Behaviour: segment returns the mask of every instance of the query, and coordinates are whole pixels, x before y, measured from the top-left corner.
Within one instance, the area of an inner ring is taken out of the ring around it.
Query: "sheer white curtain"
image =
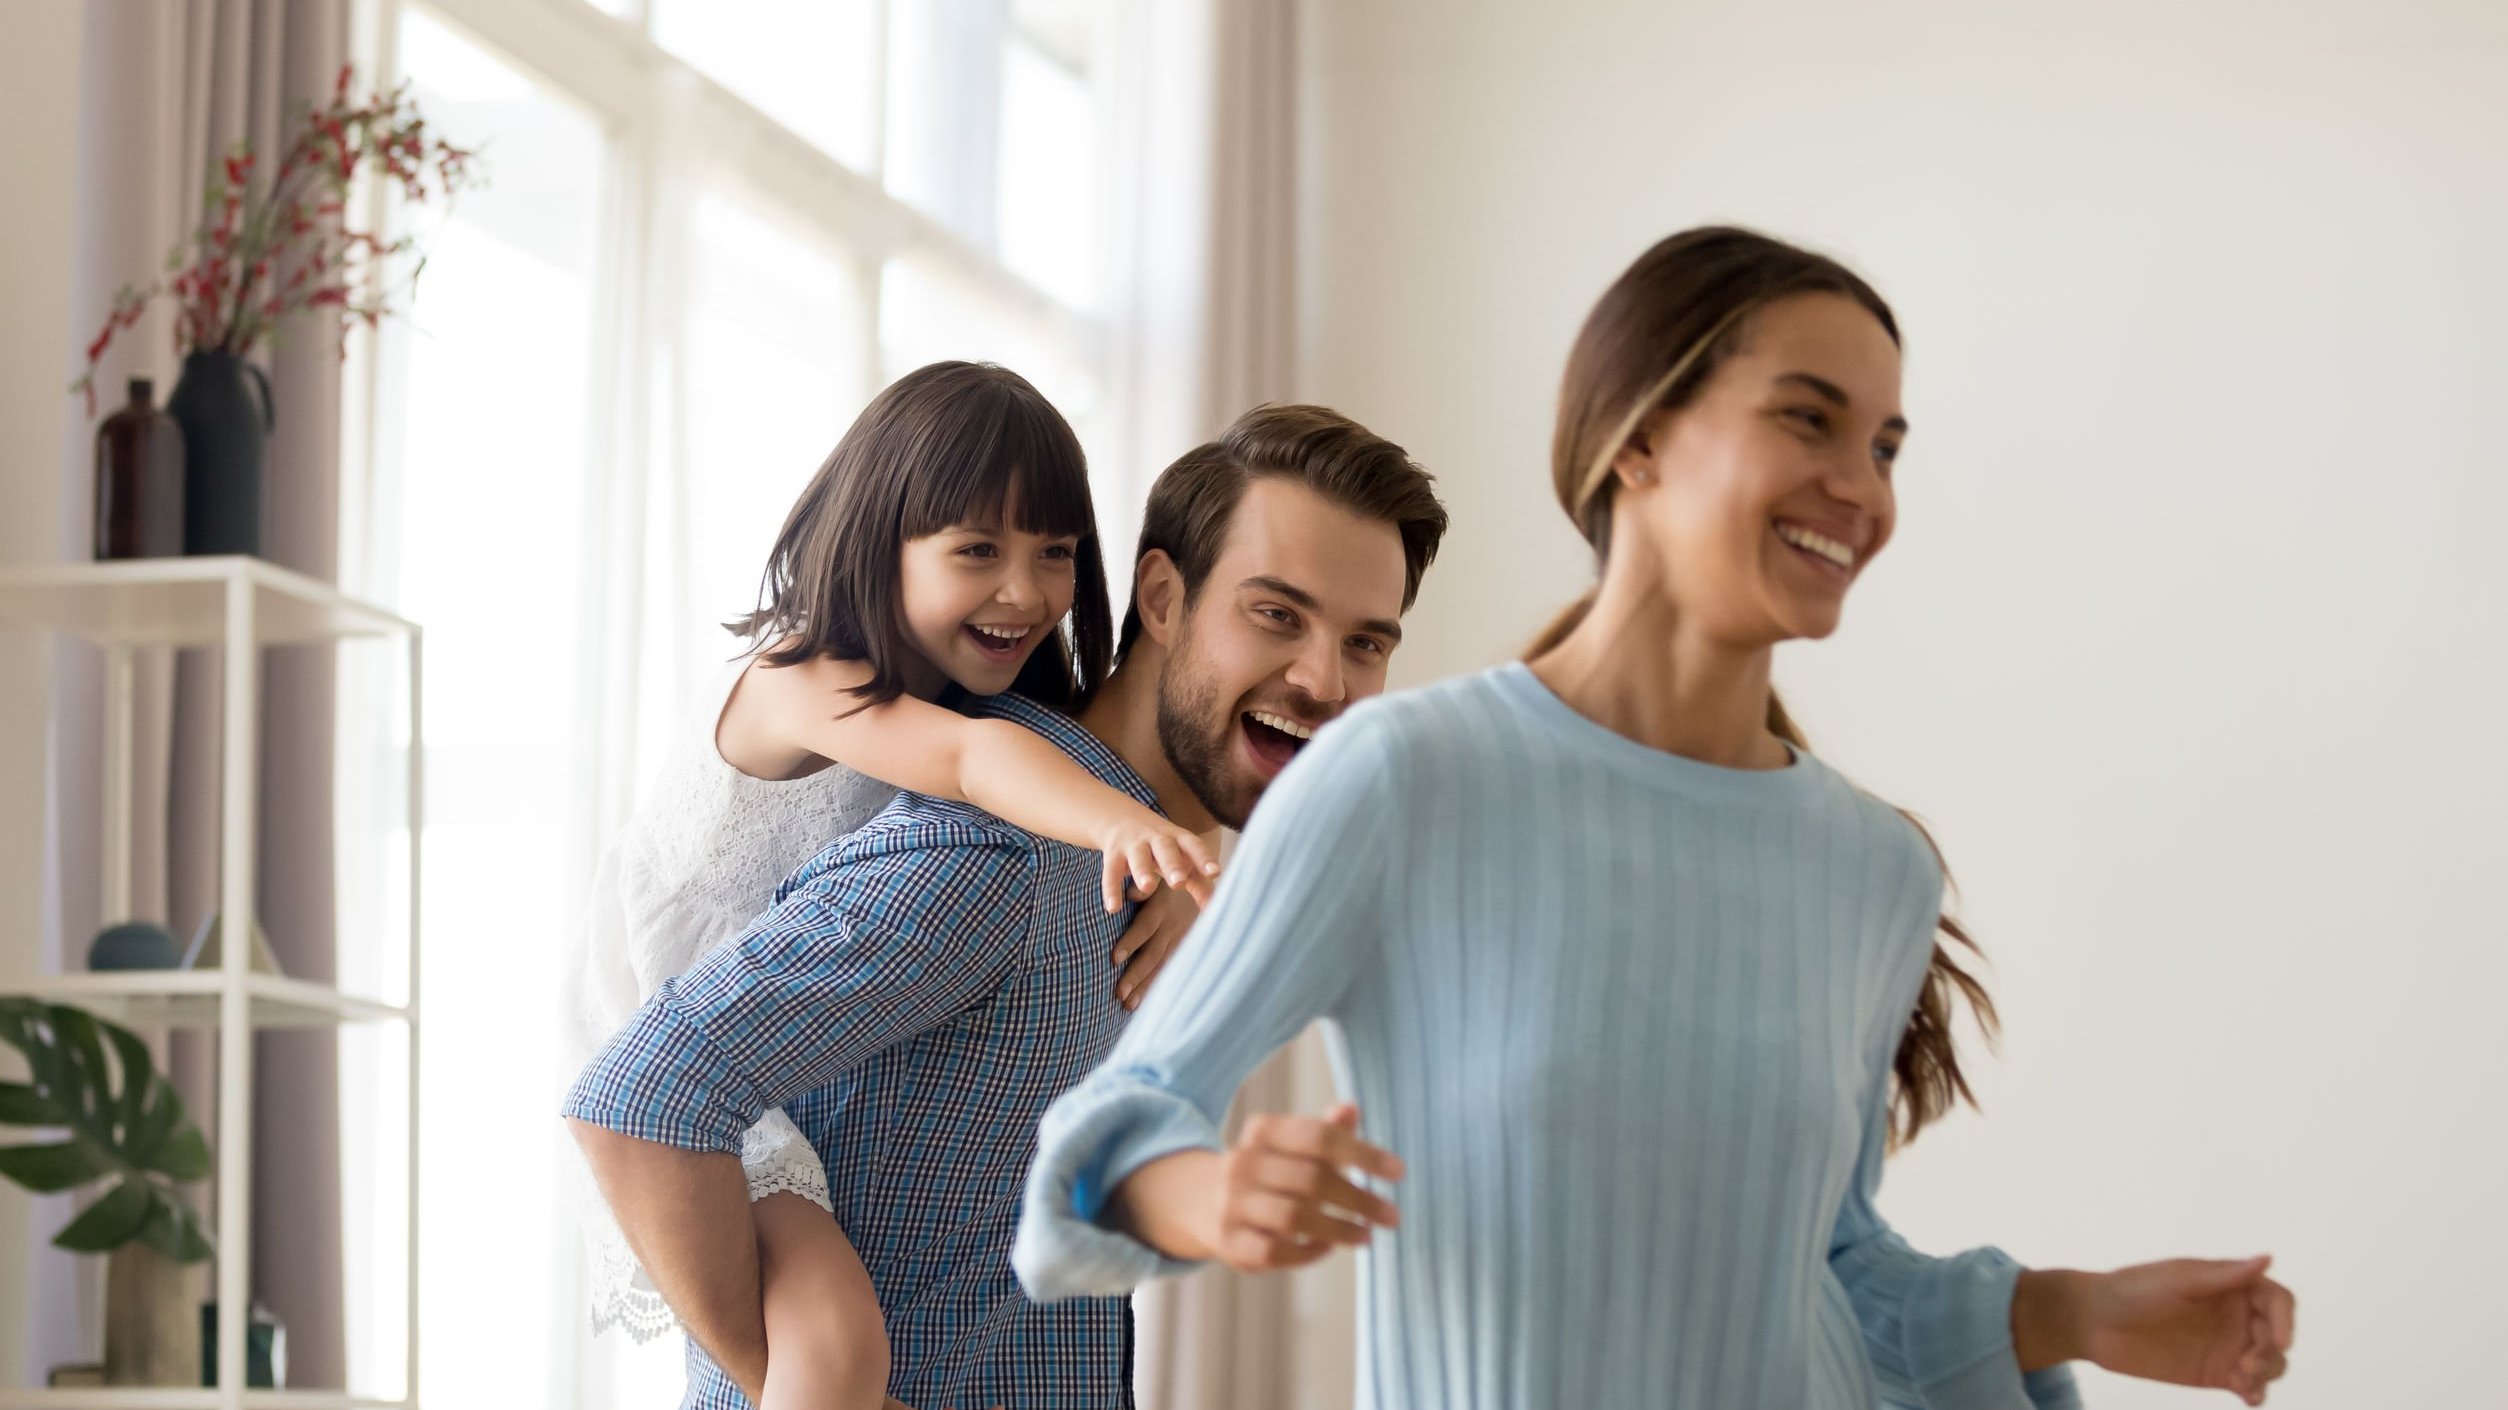
[[[1122,0],[610,0],[606,16],[571,0],[402,0],[382,5],[385,57],[453,140],[482,145],[491,184],[442,213],[400,213],[435,242],[416,305],[356,373],[370,417],[345,519],[351,579],[428,627],[425,1114],[422,1135],[424,1392],[429,1402],[627,1407],[676,1404],[679,1346],[590,1338],[556,1106],[568,1064],[558,1019],[593,865],[735,642],[718,624],[751,604],[766,552],[792,499],[872,391],[899,373],[939,357],[996,359],[1032,378],[1082,431],[1111,502],[1136,495],[1106,449],[1117,415],[1105,330],[1129,295],[1108,242],[1113,51]],[[388,1306],[388,1238],[351,1231],[350,1278]],[[391,732],[377,722],[345,747],[388,752]],[[379,825],[396,800],[360,801]]]
[[[1114,204],[1127,222],[1119,239],[1131,278],[1115,329],[1120,447],[1135,476],[1117,502],[1101,496],[1100,519],[1112,542],[1130,543],[1149,480],[1160,466],[1257,403],[1295,398],[1300,74],[1297,0],[1196,0],[1138,7],[1126,32],[1122,168],[1131,186]],[[1298,1410],[1348,1403],[1352,1373],[1353,1262],[1346,1252],[1291,1277],[1245,1278],[1216,1269],[1152,1285],[1135,1296],[1140,1335],[1136,1382],[1144,1410]],[[1316,1109],[1331,1100],[1331,1081],[1320,1043],[1311,1032],[1258,1069],[1240,1095],[1236,1112]]]

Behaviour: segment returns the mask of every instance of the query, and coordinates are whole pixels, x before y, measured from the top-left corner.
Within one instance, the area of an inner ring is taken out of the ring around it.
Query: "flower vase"
[[[183,430],[185,470],[183,551],[188,554],[256,554],[260,551],[262,490],[266,467],[266,438],[275,421],[268,384],[260,369],[231,353],[198,350],[188,355],[167,408]],[[259,384],[257,397],[248,382]]]

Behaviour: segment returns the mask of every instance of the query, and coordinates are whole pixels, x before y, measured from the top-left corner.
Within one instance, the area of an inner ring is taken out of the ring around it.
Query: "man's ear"
[[[1144,635],[1163,649],[1171,647],[1182,622],[1186,593],[1180,570],[1164,550],[1152,549],[1141,557],[1136,567],[1134,582],[1135,605],[1140,615]]]

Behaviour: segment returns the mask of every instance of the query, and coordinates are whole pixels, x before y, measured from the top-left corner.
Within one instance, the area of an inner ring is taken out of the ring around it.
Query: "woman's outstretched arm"
[[[1219,1123],[1240,1082],[1262,1058],[1334,1007],[1375,948],[1394,854],[1389,838],[1405,825],[1386,738],[1375,711],[1363,705],[1326,729],[1269,789],[1191,946],[1170,967],[1101,1067],[1052,1106],[1042,1123],[1012,1263],[1037,1299],[1113,1294],[1199,1259],[1221,1257],[1245,1267],[1287,1266],[1290,1254],[1328,1252],[1316,1236],[1351,1241],[1393,1216],[1390,1204],[1351,1179],[1353,1169],[1387,1179],[1399,1176],[1399,1162],[1359,1140],[1353,1111],[1326,1118],[1271,1117],[1252,1120],[1234,1150],[1223,1146]],[[1313,1187],[1329,1179],[1342,1207],[1362,1218],[1323,1225]]]
[[[2234,1392],[2251,1405],[2262,1405],[2267,1387],[2284,1372],[2296,1305],[2289,1290],[2264,1275],[2270,1260],[2173,1260],[2103,1273],[2027,1268],[1991,1247],[1939,1258],[1915,1250],[1891,1228],[1875,1206],[1886,1144],[1886,1093],[1877,1092],[1868,1107],[1865,1149],[1834,1228],[1829,1259],[1863,1330],[1866,1350],[1887,1403],[1936,1410],[2004,1410],[2022,1393],[2037,1410],[2077,1410],[2082,1403],[2066,1363],[2086,1360],[2119,1374]]]

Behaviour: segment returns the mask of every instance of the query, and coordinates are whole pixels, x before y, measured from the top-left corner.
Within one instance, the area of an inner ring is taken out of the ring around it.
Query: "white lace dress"
[[[714,739],[720,715],[747,663],[746,657],[723,680],[679,740],[639,813],[611,843],[596,874],[573,1018],[577,1063],[588,1062],[666,978],[681,973],[713,945],[736,936],[772,904],[778,883],[829,843],[858,828],[886,806],[896,790],[838,764],[789,782],[746,776],[722,760]],[[592,1315],[596,1332],[616,1326],[642,1342],[677,1328],[678,1322],[641,1270],[603,1200],[583,1170],[586,1225],[593,1257]],[[779,1108],[744,1134],[742,1156],[753,1200],[775,1193],[794,1193],[831,1208],[824,1168],[806,1139]]]

